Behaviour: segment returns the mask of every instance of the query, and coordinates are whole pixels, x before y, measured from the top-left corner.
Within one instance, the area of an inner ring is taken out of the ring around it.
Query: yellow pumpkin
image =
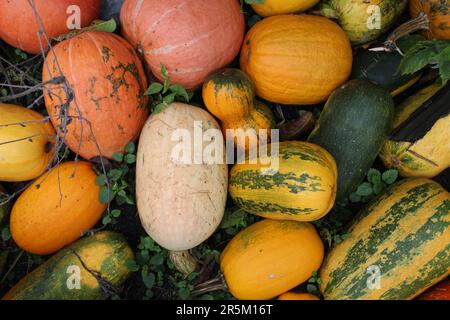
[[[306,293],[288,292],[283,294],[278,297],[278,300],[320,300],[318,297],[312,294]]]
[[[388,139],[384,144],[379,155],[384,164],[389,168],[397,168],[403,177],[416,178],[432,178],[438,175],[443,171],[450,167],[450,114],[446,114],[436,120],[429,129],[420,138],[413,141],[407,141],[413,139]],[[420,123],[427,124],[429,118],[435,116],[432,114],[425,115],[422,113],[419,118],[412,116],[415,111],[424,106],[426,109],[439,111],[440,108],[447,108],[450,95],[450,89],[447,87],[442,88],[440,84],[434,84],[424,88],[401,103],[397,108],[393,128],[396,129],[403,125],[419,119]],[[413,125],[412,127],[413,134],[417,134],[421,132],[423,128]]]
[[[324,254],[323,244],[313,225],[303,222],[271,220],[266,219],[258,222],[238,233],[228,244],[222,253],[220,263],[221,269],[228,288],[234,297],[243,300],[250,300],[271,299],[295,287],[308,280],[312,275],[314,271],[318,270],[322,262]]]
[[[337,24],[324,17],[304,15],[280,15],[263,19],[254,25],[246,35],[240,57],[240,65],[242,70],[247,73],[253,82],[258,96],[272,102],[290,105],[308,105],[320,103],[326,100],[332,92],[346,81],[350,75],[352,67],[352,49],[346,34]]]
[[[36,181],[21,194],[12,208],[10,220],[10,228],[12,237],[18,246],[31,253],[44,255],[53,253],[80,238],[83,232],[88,231],[98,222],[106,208],[105,204],[100,203],[99,199],[100,187],[96,185],[96,174],[89,162],[66,162],[52,169],[50,173],[45,175]]]
[[[55,132],[50,122],[40,114],[32,110],[16,105],[0,103],[0,181],[15,182],[31,180],[36,178],[44,172],[49,165],[54,153]]]
[[[208,77],[203,86],[203,100],[208,110],[221,121],[221,125],[225,137],[235,143],[240,150],[247,150],[251,148],[257,148],[259,134],[266,134],[267,140],[270,141],[270,129],[275,128],[276,124],[274,115],[268,106],[256,100],[252,82],[246,74],[238,69],[224,69]],[[243,130],[241,137],[238,130]]]
[[[320,1],[318,0],[265,0],[260,4],[256,3],[258,2],[253,2],[252,7],[257,14],[264,17],[275,15],[294,13],[304,11],[312,7]]]
[[[338,173],[335,160],[326,150],[315,144],[299,141],[285,141],[278,144],[270,144],[270,154],[259,156],[256,162],[238,163],[231,168],[229,182],[229,193],[234,202],[245,211],[267,218],[280,220],[313,221],[320,219],[330,212],[335,203],[337,188],[337,179]],[[278,155],[276,155],[276,148],[278,148]]]

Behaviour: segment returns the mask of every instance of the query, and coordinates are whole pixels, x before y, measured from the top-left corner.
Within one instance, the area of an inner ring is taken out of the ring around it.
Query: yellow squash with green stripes
[[[442,116],[435,120],[423,130],[415,125],[411,125],[410,131],[414,134],[420,131],[425,131],[421,136],[413,139],[395,139],[391,138],[386,141],[380,153],[380,157],[384,164],[389,168],[396,168],[403,177],[430,178],[435,177],[450,166],[450,106],[449,102],[450,92],[450,86],[443,88],[438,84],[434,84],[421,90],[417,93],[404,101],[397,109],[393,127],[395,130],[406,123],[407,125],[413,119],[420,124],[426,123],[426,117],[420,114],[414,117],[414,113],[420,108],[435,108],[437,112],[443,112]],[[434,110],[428,115],[434,117]]]
[[[405,179],[394,185],[373,201],[359,214],[348,230],[348,239],[334,246],[327,256],[320,272],[321,284],[321,291],[326,299],[338,300],[355,299],[396,300],[411,299],[448,276],[450,271],[450,194],[437,183],[427,179]]]
[[[290,141],[272,145],[267,155],[257,157],[255,163],[248,159],[245,163],[235,165],[232,169],[230,174],[229,191],[232,198],[238,206],[246,211],[266,218],[284,220],[307,221],[315,221],[326,215],[334,205],[336,195],[337,177],[337,167],[334,159],[326,150],[314,144],[296,141]],[[278,156],[269,156],[276,155],[275,148],[278,147]]]
[[[135,259],[133,252],[122,235],[113,232],[103,231],[82,239],[57,253],[16,284],[2,299],[7,300],[94,300],[106,298],[111,291],[120,287],[132,272],[126,265],[127,260]]]

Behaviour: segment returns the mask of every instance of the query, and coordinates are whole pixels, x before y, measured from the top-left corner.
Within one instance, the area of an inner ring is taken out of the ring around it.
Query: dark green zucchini
[[[354,57],[351,79],[355,79],[359,78],[363,79],[367,79],[383,86],[390,91],[392,96],[396,96],[406,90],[417,82],[421,76],[420,72],[409,75],[400,75],[396,73],[403,57],[397,52],[393,52],[389,53],[385,52],[377,52],[365,50],[357,53]]]
[[[355,190],[362,181],[375,160],[388,134],[392,124],[394,113],[394,102],[388,91],[381,86],[364,79],[354,79],[335,91],[328,100],[317,124],[310,136],[309,141],[323,147],[331,153],[337,162],[338,170],[338,180],[337,201],[345,201],[348,195]]]

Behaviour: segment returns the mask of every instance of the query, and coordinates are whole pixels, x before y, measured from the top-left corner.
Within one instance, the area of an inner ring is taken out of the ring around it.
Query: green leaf
[[[376,195],[380,194],[383,190],[384,188],[384,184],[380,181],[378,182],[373,184],[373,191],[375,195]]]
[[[133,272],[137,272],[139,270],[139,266],[136,262],[136,261],[132,259],[128,259],[127,261],[126,259],[125,265],[129,270]]]
[[[152,265],[158,266],[163,264],[164,262],[164,258],[161,254],[157,254],[153,256],[151,257],[153,258],[151,258],[149,263]]]
[[[238,210],[230,211],[226,211],[220,226],[220,228],[224,229],[228,229],[228,228],[240,226],[244,220],[247,215],[245,211],[241,209],[236,209]]]
[[[117,27],[117,23],[116,23],[114,18],[111,19],[106,21],[100,20],[94,20],[90,26],[80,29],[73,30],[69,32],[62,35],[57,36],[53,38],[56,41],[60,42],[74,37],[77,35],[87,31],[96,31],[112,33],[116,30]]]
[[[367,176],[368,181],[373,184],[374,184],[381,181],[381,174],[379,170],[372,168],[370,169],[369,170]]]
[[[356,192],[359,196],[367,196],[371,195],[373,191],[372,186],[370,183],[366,182],[363,182],[358,188]]]
[[[125,147],[125,152],[129,154],[134,154],[136,151],[136,146],[134,142],[132,142],[128,143]]]
[[[107,187],[108,186],[103,186],[100,190],[99,199],[101,203],[107,204],[109,203],[113,200],[115,196],[114,192]]]
[[[125,162],[128,164],[132,164],[136,162],[136,155],[132,154],[127,154],[125,157]]]
[[[121,214],[122,213],[121,210],[117,209],[115,209],[111,211],[111,215],[115,218],[118,218]]]
[[[105,225],[107,225],[111,223],[112,221],[111,217],[109,215],[105,215],[102,220],[102,224]]]
[[[106,184],[106,176],[103,174],[99,176],[97,176],[96,181],[96,185],[101,186],[107,185]]]
[[[11,235],[10,230],[8,225],[6,225],[2,228],[1,235],[3,241],[7,241],[11,239]]]
[[[122,171],[118,169],[113,169],[108,172],[108,177],[113,181],[117,181],[121,179],[122,177]]]
[[[166,103],[162,102],[163,103],[160,103],[154,108],[153,113],[157,114],[163,111],[164,111],[164,110],[168,105]]]
[[[162,94],[166,94],[170,87],[170,81],[168,78],[164,80],[163,91],[162,89]]]
[[[123,154],[121,153],[114,153],[112,157],[114,161],[119,162],[119,163],[123,161]]]
[[[395,169],[392,169],[385,171],[382,176],[382,180],[389,185],[394,183],[397,180],[398,176],[398,171]]]
[[[155,277],[154,273],[148,271],[148,268],[144,268],[147,266],[145,266],[142,271],[141,274],[142,279],[146,287],[149,289],[153,288],[153,287],[155,283]]]
[[[145,93],[145,95],[152,95],[161,92],[163,89],[163,85],[161,83],[155,82],[153,83],[152,83]]]
[[[163,79],[167,79],[168,77],[168,73],[166,68],[162,63],[161,66],[161,74],[163,78]]]
[[[179,298],[182,300],[187,300],[190,296],[190,290],[187,288],[180,288],[178,291]]]
[[[357,203],[361,201],[361,196],[356,193],[351,193],[349,197],[350,202],[355,203]]]
[[[183,98],[185,102],[189,102],[190,98],[188,93],[186,89],[182,86],[177,84],[170,86],[170,91],[175,94],[175,95]]]

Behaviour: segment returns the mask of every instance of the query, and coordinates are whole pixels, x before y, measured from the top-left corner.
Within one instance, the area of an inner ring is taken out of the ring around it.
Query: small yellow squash
[[[48,166],[52,158],[53,154],[55,137],[55,132],[50,122],[40,114],[32,110],[16,105],[0,103],[0,181],[15,182],[31,180],[36,178],[44,172]]]
[[[253,1],[252,7],[258,15],[265,17],[275,15],[294,13],[301,12],[306,10],[312,7],[320,1],[318,0],[265,0],[260,3]]]
[[[302,222],[270,220],[266,219],[254,224],[237,234],[228,244],[222,253],[220,263],[222,272],[229,290],[237,299],[246,300],[255,300],[270,299],[288,291],[308,280],[321,265],[324,254],[323,244],[317,232],[312,224]]]

